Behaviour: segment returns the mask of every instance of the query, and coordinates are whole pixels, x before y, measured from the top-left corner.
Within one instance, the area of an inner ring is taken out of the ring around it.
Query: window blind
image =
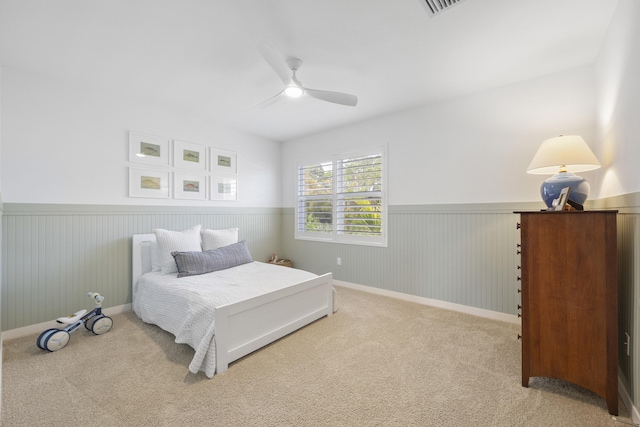
[[[296,238],[326,240],[361,244],[386,245],[386,210],[384,168],[384,149],[380,148],[373,151],[334,156],[330,161],[311,162],[299,161],[297,167],[298,184],[297,188],[296,225]]]

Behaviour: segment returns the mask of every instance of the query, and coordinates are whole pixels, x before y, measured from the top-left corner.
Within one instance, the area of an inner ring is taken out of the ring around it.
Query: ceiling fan
[[[258,104],[255,108],[264,108],[277,102],[284,96],[295,98],[302,96],[308,96],[317,99],[333,103],[349,106],[355,106],[357,103],[357,96],[344,93],[312,89],[304,87],[296,77],[296,73],[302,65],[302,60],[295,58],[291,58],[284,61],[269,44],[260,44],[259,49],[263,57],[284,83],[285,88],[274,96]]]

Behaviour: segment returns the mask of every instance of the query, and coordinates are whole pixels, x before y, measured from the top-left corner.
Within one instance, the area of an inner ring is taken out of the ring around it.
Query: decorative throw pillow
[[[178,231],[172,231],[161,229],[154,229],[153,232],[156,236],[161,260],[161,270],[162,274],[167,274],[174,273],[178,271],[172,252],[181,251],[201,251],[200,236],[201,224],[180,232]]]
[[[202,243],[202,250],[206,251],[209,250],[213,250],[239,242],[238,241],[238,228],[232,228],[230,229],[216,230],[208,229],[204,229],[201,231]]]
[[[236,266],[248,263],[253,262],[252,258],[245,241],[243,241],[223,247],[218,249],[205,251],[177,252],[173,252],[173,256],[178,269],[178,278],[183,277],[203,274],[226,269]]]

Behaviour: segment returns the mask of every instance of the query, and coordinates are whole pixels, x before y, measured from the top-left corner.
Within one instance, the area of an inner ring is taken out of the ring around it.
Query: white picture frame
[[[207,200],[207,179],[206,175],[190,174],[175,172],[173,177],[174,189],[174,198],[177,199],[200,200]]]
[[[207,156],[206,147],[202,145],[179,140],[173,140],[173,155],[175,168],[188,170],[205,172],[207,169],[206,160]]]
[[[212,175],[211,178],[210,191],[211,195],[210,196],[211,200],[233,201],[237,201],[237,178],[232,176]]]
[[[135,132],[129,132],[129,161],[139,163],[161,166],[170,166],[170,147],[171,139]]]
[[[217,173],[232,174],[237,174],[237,153],[232,151],[211,147],[210,150],[210,164],[211,172]]]
[[[570,187],[566,187],[561,190],[561,191],[557,200],[557,203],[554,208],[554,211],[561,211],[565,210],[565,207],[567,203],[568,197],[570,193],[571,189]]]
[[[130,167],[129,170],[129,197],[152,198],[169,198],[169,185],[170,173],[167,171],[148,169],[142,169]]]

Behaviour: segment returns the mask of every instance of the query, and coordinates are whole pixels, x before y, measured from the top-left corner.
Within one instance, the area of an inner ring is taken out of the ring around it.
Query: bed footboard
[[[227,370],[228,364],[292,332],[324,316],[331,316],[333,311],[332,274],[328,273],[286,288],[236,303],[216,308],[215,314],[216,372],[221,373]]]

